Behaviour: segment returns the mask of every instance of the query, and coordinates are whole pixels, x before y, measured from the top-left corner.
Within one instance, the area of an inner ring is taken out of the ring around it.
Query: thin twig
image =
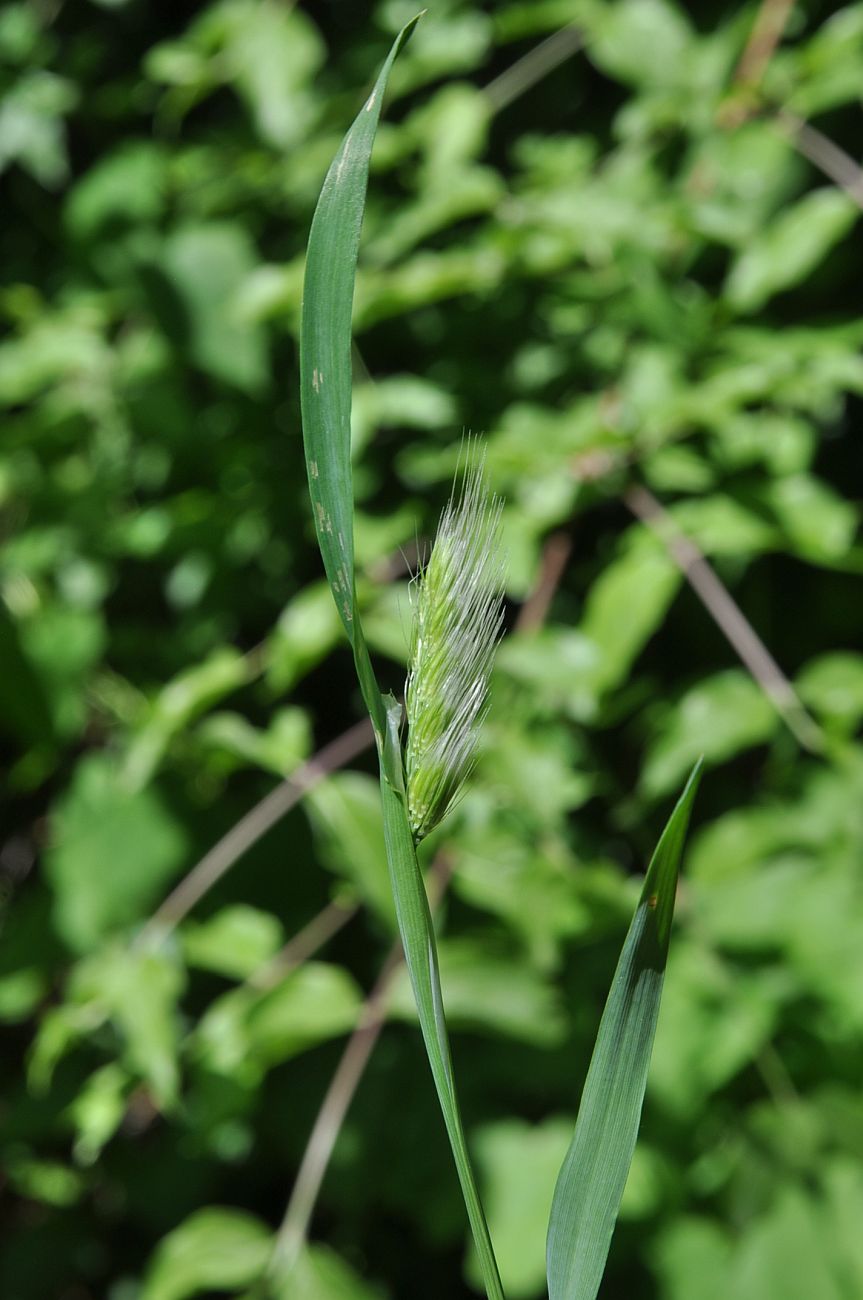
[[[251,847],[324,778],[370,747],[373,737],[371,723],[365,719],[350,728],[324,747],[240,819],[198,862],[164,901],[139,933],[136,943],[140,946],[162,941],[203,897]]]
[[[780,109],[775,116],[775,121],[784,135],[789,139],[796,149],[833,182],[847,193],[857,206],[863,209],[863,168],[845,151],[822,132],[788,109]]]
[[[802,747],[813,753],[822,753],[825,748],[825,734],[802,704],[792,685],[701,552],[652,493],[642,486],[634,485],[624,493],[623,500],[634,516],[647,526],[661,541],[746,668],[765,694]]]
[[[717,116],[719,124],[726,129],[738,128],[758,113],[762,107],[760,89],[766,70],[783,35],[793,7],[793,0],[763,0],[760,7],[745,47],[733,75],[733,89],[721,105]]]
[[[334,1147],[351,1103],[386,1020],[389,997],[404,959],[401,943],[397,941],[392,947],[373,987],[361,1010],[358,1021],[344,1049],[312,1129],[276,1241],[270,1271],[284,1273],[291,1269],[306,1239],[311,1218]],[[453,865],[449,856],[441,852],[435,858],[429,873],[428,888],[431,910],[436,911],[451,879]]]
[[[582,48],[584,44],[583,34],[577,26],[570,25],[558,30],[534,47],[487,85],[483,92],[491,107],[493,113],[500,112]]]
[[[553,597],[556,592],[571,554],[572,542],[565,532],[559,531],[550,535],[546,540],[541,557],[539,578],[535,587],[524,602],[516,619],[514,630],[524,632],[535,630],[546,621]]]
[[[289,1272],[305,1241],[317,1197],[337,1139],[355,1092],[386,1020],[386,1006],[394,977],[401,964],[402,956],[399,948],[393,947],[369,996],[363,1006],[359,1020],[348,1041],[326,1093],[307,1144],[285,1215],[274,1246],[272,1269],[274,1273]]]
[[[763,0],[734,75],[734,82],[749,89],[758,88],[774,52],[782,37],[794,6],[794,0]]]
[[[250,976],[246,982],[249,986],[258,990],[270,990],[290,973],[306,961],[356,916],[360,909],[359,904],[347,904],[335,898],[322,909],[276,954]]]
[[[772,1041],[768,1041],[757,1050],[753,1059],[755,1067],[770,1097],[778,1107],[785,1107],[799,1103],[801,1096],[784,1059]]]

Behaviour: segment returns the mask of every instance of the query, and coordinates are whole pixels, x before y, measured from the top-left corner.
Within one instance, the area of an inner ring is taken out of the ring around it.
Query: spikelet
[[[407,799],[410,822],[417,843],[443,819],[458,795],[475,761],[479,733],[485,711],[489,678],[503,622],[503,566],[500,547],[501,500],[489,495],[483,462],[469,447],[460,496],[454,492],[442,515],[429,561],[417,581],[409,673],[406,686],[407,739],[406,750]]]

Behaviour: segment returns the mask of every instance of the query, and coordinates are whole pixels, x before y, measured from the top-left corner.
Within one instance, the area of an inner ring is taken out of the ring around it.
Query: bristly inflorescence
[[[500,546],[501,500],[489,494],[483,462],[469,449],[460,495],[454,492],[442,515],[430,558],[417,582],[409,673],[406,688],[407,737],[406,754],[407,798],[410,823],[417,842],[441,821],[457,796],[475,761],[479,733],[485,710],[490,673],[503,622],[503,565]]]

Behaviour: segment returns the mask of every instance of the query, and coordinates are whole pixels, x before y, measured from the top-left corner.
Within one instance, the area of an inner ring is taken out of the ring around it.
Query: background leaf
[[[115,765],[95,754],[79,766],[75,783],[56,813],[53,845],[47,857],[47,867],[56,892],[57,926],[64,939],[75,951],[87,951],[99,938],[142,916],[185,859],[186,837],[161,798],[154,790],[130,791],[119,776]]]
[[[170,238],[159,261],[149,270],[148,282],[152,304],[165,329],[187,351],[191,360],[215,377],[252,393],[260,391],[268,378],[266,340],[258,324],[244,315],[241,297],[257,261],[249,236],[235,224],[208,223],[178,229]]]
[[[234,1209],[213,1207],[198,1211],[166,1237],[149,1270],[142,1292],[143,1300],[181,1300],[215,1289],[236,1289],[254,1280],[263,1270],[269,1255],[270,1235],[264,1224],[253,1216]]]

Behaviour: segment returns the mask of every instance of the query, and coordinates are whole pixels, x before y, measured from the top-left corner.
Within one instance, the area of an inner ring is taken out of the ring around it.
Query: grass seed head
[[[479,733],[485,711],[489,678],[503,619],[503,567],[500,546],[501,501],[489,494],[483,463],[469,448],[460,495],[453,494],[442,515],[430,558],[417,582],[409,673],[406,688],[407,737],[406,758],[408,811],[415,839],[420,840],[442,820],[458,795],[475,761]]]

